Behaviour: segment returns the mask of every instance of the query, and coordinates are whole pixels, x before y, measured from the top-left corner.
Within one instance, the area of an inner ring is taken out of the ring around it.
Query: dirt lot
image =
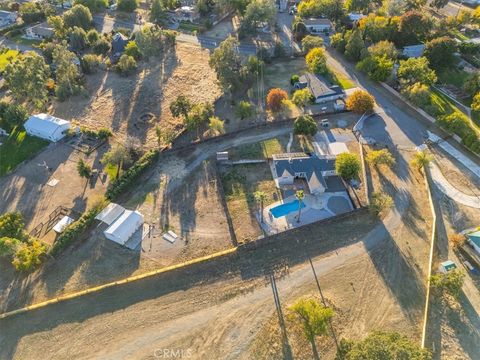
[[[178,42],[175,52],[167,54],[161,59],[152,59],[148,62],[139,62],[139,68],[136,74],[129,77],[123,77],[113,71],[104,72],[100,71],[96,74],[87,76],[85,96],[77,96],[61,103],[55,102],[51,110],[54,115],[69,120],[75,120],[79,125],[97,129],[104,127],[110,128],[119,140],[123,141],[129,136],[139,139],[146,147],[150,148],[158,145],[155,130],[157,124],[163,128],[181,128],[180,120],[172,117],[169,108],[170,102],[179,95],[185,95],[194,102],[214,102],[221,95],[221,91],[217,85],[215,72],[208,66],[209,52],[193,45]],[[153,118],[147,119],[152,114]]]

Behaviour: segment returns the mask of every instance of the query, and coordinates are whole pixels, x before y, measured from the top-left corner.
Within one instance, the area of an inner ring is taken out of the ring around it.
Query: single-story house
[[[307,19],[303,21],[306,27],[309,31],[314,33],[325,32],[325,33],[330,32],[332,28],[332,24],[330,20],[328,19],[318,18],[320,19]]]
[[[69,121],[58,118],[51,115],[42,113],[42,114],[33,115],[28,118],[24,125],[27,134],[38,137],[42,138],[49,141],[56,142],[62,139],[67,133],[71,126]]]
[[[27,38],[32,39],[39,40],[52,38],[54,35],[54,28],[50,26],[47,22],[44,22],[30,27],[25,30],[25,33]]]
[[[0,27],[4,27],[15,23],[17,19],[17,13],[8,11],[0,10]]]
[[[417,45],[405,46],[402,51],[402,55],[408,58],[417,58],[422,56],[425,49],[425,45],[423,44],[419,44]]]
[[[125,210],[118,219],[117,219],[103,232],[106,238],[119,244],[124,245],[132,236],[143,224],[144,220],[142,214],[137,211]]]
[[[299,81],[295,84],[295,88],[299,89],[308,88],[315,99],[315,103],[322,103],[330,101],[334,101],[338,99],[345,99],[345,93],[342,88],[336,85],[332,86],[328,85],[316,75],[311,73],[307,73],[299,77]]]
[[[194,6],[183,6],[175,10],[175,19],[178,21],[182,21],[193,22],[199,19],[200,15]]]
[[[478,231],[468,234],[467,235],[468,241],[469,243],[479,255],[480,253],[480,231]]]
[[[296,178],[300,178],[305,179],[312,194],[319,194],[327,191],[327,185],[325,179],[327,177],[336,175],[335,166],[335,156],[325,155],[320,157],[316,155],[310,156],[304,153],[287,153],[283,154],[277,154],[273,155],[274,180],[278,187],[280,187],[293,184]]]
[[[125,49],[125,48],[129,41],[128,37],[119,32],[116,32],[112,37],[112,44],[111,42],[112,49],[112,53],[114,58],[117,59],[122,55]]]

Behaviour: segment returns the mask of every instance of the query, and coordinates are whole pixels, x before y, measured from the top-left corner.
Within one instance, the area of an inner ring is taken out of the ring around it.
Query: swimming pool
[[[287,203],[282,204],[270,209],[270,211],[274,217],[275,218],[277,218],[285,216],[294,211],[298,211],[299,205],[299,201],[298,200],[294,200],[294,201]],[[301,204],[301,208],[305,208],[305,204],[302,202]]]

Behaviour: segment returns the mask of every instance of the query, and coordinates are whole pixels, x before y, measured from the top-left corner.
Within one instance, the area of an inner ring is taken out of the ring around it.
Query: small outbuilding
[[[116,32],[112,37],[112,42],[111,44],[112,48],[112,52],[114,59],[118,60],[124,52],[125,48],[129,41],[128,37],[119,32]]]
[[[439,271],[442,273],[446,274],[446,273],[455,269],[457,269],[457,268],[456,264],[452,261],[451,260],[447,260],[447,261],[441,263],[439,267]]]
[[[321,18],[319,19],[307,19],[303,21],[305,25],[305,26],[310,32],[317,33],[326,33],[330,32],[332,28],[332,24],[330,20],[328,19]]]
[[[425,44],[419,44],[417,45],[405,46],[402,51],[402,55],[405,57],[410,58],[418,58],[422,56],[424,52],[425,48]]]
[[[29,135],[35,136],[52,142],[56,142],[60,140],[65,137],[67,133],[71,126],[69,121],[58,118],[51,115],[42,113],[42,114],[33,115],[25,122],[24,127],[26,131]]]
[[[107,207],[102,210],[95,218],[95,219],[103,222],[107,224],[108,225],[110,225],[117,219],[125,212],[125,208],[118,204],[114,203],[110,203]]]
[[[468,242],[474,249],[479,255],[480,253],[480,231],[475,231],[477,232],[474,232],[467,234]]]
[[[68,216],[64,216],[53,228],[54,231],[59,234],[63,232],[68,226],[74,222],[74,219],[73,219]]]
[[[143,224],[144,220],[142,214],[137,211],[125,210],[119,218],[112,223],[104,232],[106,238],[119,244],[124,245],[132,236]]]

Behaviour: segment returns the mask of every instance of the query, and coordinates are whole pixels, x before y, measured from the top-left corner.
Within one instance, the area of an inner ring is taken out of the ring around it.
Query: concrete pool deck
[[[264,231],[270,235],[285,231],[286,230],[302,226],[340,214],[350,211],[354,209],[346,190],[339,192],[328,192],[318,195],[306,194],[303,202],[305,206],[301,211],[300,221],[297,222],[298,208],[284,216],[277,218],[273,216],[270,210],[282,204],[297,201],[294,195],[289,196],[281,201],[276,202],[264,208],[263,215],[264,222],[261,225]]]

